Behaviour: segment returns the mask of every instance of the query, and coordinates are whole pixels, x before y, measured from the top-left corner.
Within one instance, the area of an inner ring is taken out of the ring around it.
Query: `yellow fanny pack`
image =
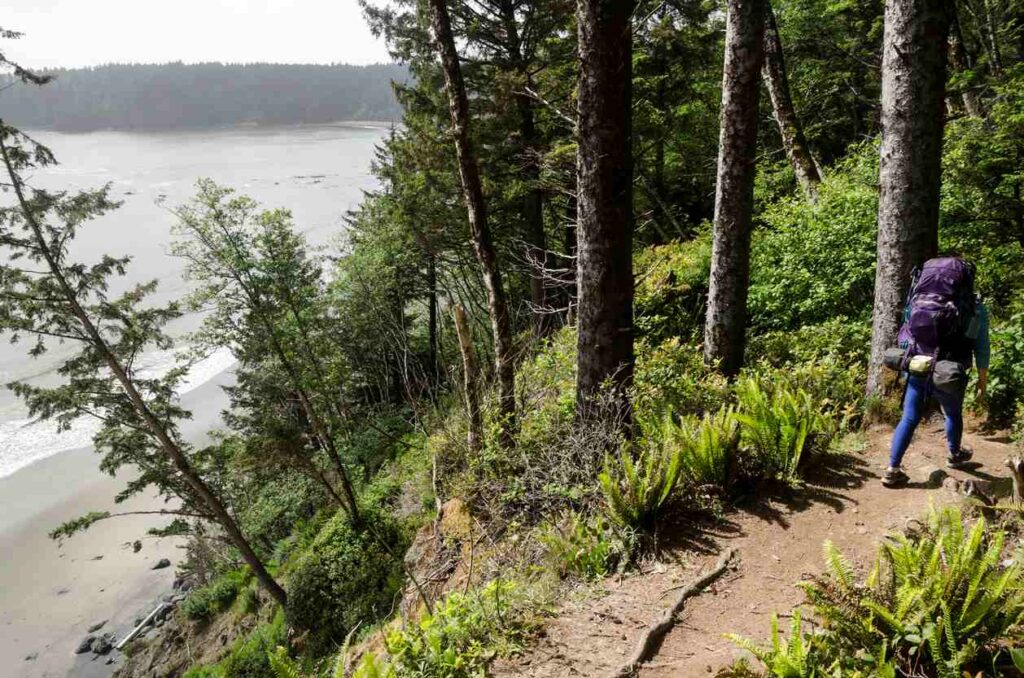
[[[926,375],[930,373],[933,365],[934,359],[932,356],[922,355],[917,355],[910,359],[907,369],[911,374],[920,375]]]

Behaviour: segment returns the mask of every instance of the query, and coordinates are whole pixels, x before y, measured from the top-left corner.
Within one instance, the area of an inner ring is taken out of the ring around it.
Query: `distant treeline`
[[[394,120],[402,115],[390,83],[406,81],[409,71],[401,65],[328,65],[172,63],[155,65],[121,64],[51,71],[56,80],[44,88],[18,83],[0,92],[0,118],[17,126],[63,130],[200,128],[247,123],[318,123],[339,120]]]

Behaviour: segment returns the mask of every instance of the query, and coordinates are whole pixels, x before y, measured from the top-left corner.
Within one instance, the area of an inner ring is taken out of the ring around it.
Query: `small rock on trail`
[[[162,569],[166,568],[171,566],[171,561],[166,558],[161,558],[151,569],[155,570]]]

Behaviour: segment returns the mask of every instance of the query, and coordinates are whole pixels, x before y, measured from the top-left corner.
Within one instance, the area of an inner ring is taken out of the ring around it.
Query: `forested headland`
[[[371,121],[395,121],[402,115],[390,83],[406,81],[409,72],[404,66],[389,64],[367,65],[173,63],[165,64],[112,64],[93,67],[46,71],[54,80],[43,90],[16,84],[3,92],[2,114],[7,122],[28,128],[79,132],[103,129],[140,130],[194,129],[243,124],[308,124],[350,120]],[[0,86],[12,83],[8,77]]]
[[[411,75],[395,87],[402,117],[373,160],[379,184],[349,216],[345,250],[313,252],[285,206],[258,204],[230,188],[200,179],[193,200],[177,207],[176,255],[187,261],[190,298],[154,307],[145,284],[112,298],[109,282],[132,263],[119,255],[78,263],[67,245],[88,220],[118,207],[103,187],[76,195],[35,189],[30,177],[57,159],[6,121],[0,127],[0,152],[14,204],[3,208],[0,327],[37,355],[56,339],[80,348],[62,367],[62,385],[11,384],[35,415],[64,422],[91,415],[104,423],[95,441],[105,470],[138,469],[124,496],[156,488],[169,500],[160,534],[185,538],[188,555],[177,565],[187,592],[167,630],[131,642],[122,675],[183,674],[191,678],[328,676],[645,675],[645,671],[742,677],[1020,675],[1024,668],[1024,517],[1024,7],[1015,0],[667,0],[364,0],[365,18]],[[943,470],[946,451],[932,431],[919,431],[903,490],[880,488],[906,389],[904,374],[882,367],[905,317],[913,269],[941,254],[973,261],[991,335],[991,364],[967,372],[958,397],[978,448],[974,465]],[[238,361],[223,429],[200,448],[180,435],[185,412],[174,391],[192,360],[226,345]],[[134,369],[138,354],[169,345],[165,325],[190,309],[206,313],[177,369],[157,378]],[[670,662],[657,656],[675,633],[702,633],[676,614],[698,595],[722,628],[680,641]],[[717,656],[717,663],[685,663],[753,617],[760,625]],[[102,511],[71,519],[54,530],[55,539],[88,539],[88,527],[119,515]],[[796,591],[801,598],[778,610],[758,597],[762,591]],[[761,549],[732,556],[745,531],[759,533]],[[15,70],[25,87],[52,88],[45,75]],[[719,614],[730,591],[745,586],[751,597]],[[774,559],[789,567],[750,582]],[[837,544],[861,536],[855,559]],[[577,610],[575,636],[558,624]]]

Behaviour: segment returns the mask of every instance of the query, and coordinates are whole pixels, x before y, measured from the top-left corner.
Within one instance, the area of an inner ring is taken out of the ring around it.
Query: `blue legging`
[[[934,397],[939,403],[945,416],[945,429],[948,448],[951,454],[959,451],[963,432],[963,403],[964,393],[952,394],[934,388],[930,377],[909,376],[907,389],[903,405],[903,416],[894,433],[891,449],[890,466],[899,467],[903,457],[910,444],[913,434],[922,417],[926,400],[929,396]]]

